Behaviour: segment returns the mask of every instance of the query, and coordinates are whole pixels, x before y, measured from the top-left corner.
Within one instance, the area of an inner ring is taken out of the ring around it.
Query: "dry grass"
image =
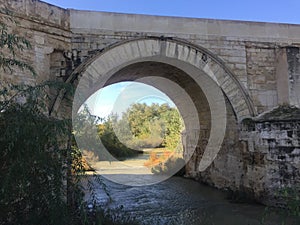
[[[158,155],[158,153],[156,152],[151,152],[150,155],[149,160],[148,160],[144,163],[144,167],[145,166],[149,168],[151,168],[158,165],[163,164],[172,156],[174,155],[174,153],[169,151],[164,151],[162,155]]]

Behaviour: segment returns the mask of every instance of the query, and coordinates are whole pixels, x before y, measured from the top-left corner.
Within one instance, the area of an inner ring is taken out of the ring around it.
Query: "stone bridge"
[[[185,157],[190,159],[186,166],[187,175],[219,188],[242,192],[264,203],[270,203],[275,190],[284,187],[300,184],[300,113],[298,109],[300,102],[300,25],[237,21],[137,15],[64,9],[35,0],[0,0],[1,4],[5,5],[15,11],[19,26],[11,28],[17,33],[21,33],[31,41],[33,48],[25,57],[35,68],[39,75],[36,79],[21,71],[11,76],[1,75],[1,79],[8,81],[33,84],[45,80],[60,80],[70,83],[77,87],[75,95],[77,100],[71,107],[65,99],[63,92],[57,95],[49,107],[49,114],[56,116],[69,116],[72,108],[76,110],[94,92],[107,85],[123,81],[137,81],[152,85],[168,95],[177,106],[184,120],[186,129],[183,135]]]

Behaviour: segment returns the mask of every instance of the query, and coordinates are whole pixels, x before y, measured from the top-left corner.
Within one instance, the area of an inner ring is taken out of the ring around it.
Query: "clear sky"
[[[123,82],[110,85],[101,89],[92,95],[86,102],[88,107],[90,111],[93,115],[97,115],[102,118],[105,118],[112,113],[120,115],[127,110],[129,106],[135,103],[145,103],[150,106],[153,103],[162,104],[166,103],[173,107],[176,107],[169,97],[162,92],[155,88],[151,86],[142,83],[136,82]]]
[[[300,24],[300,0],[220,0],[104,0],[43,0],[46,2],[65,8],[115,12],[146,14],[154,15],[175,16],[220,19],[241,20],[254,21],[275,22],[292,23],[296,23]]]

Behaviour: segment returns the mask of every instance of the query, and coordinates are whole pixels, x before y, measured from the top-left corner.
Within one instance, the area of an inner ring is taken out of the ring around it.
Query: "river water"
[[[131,180],[133,176],[138,176],[138,180],[148,179],[148,176],[156,176],[142,171],[141,166],[145,159],[143,158],[137,158],[139,159],[126,161],[126,165],[131,165],[127,171],[117,163],[110,168],[106,167],[114,163],[103,162],[95,165],[99,175],[95,176],[92,180],[96,177],[101,177],[103,184],[94,182],[94,195],[89,193],[85,196],[89,202],[93,196],[98,204],[105,208],[116,212],[121,216],[133,218],[141,224],[150,225],[163,225],[167,224],[186,225],[257,225],[264,224],[277,225],[281,224],[281,216],[277,215],[272,212],[272,216],[268,216],[267,222],[262,223],[262,219],[265,211],[265,207],[257,204],[239,203],[234,203],[229,201],[225,193],[197,182],[193,180],[181,177],[173,177],[158,183],[151,185],[132,186],[124,184],[119,184],[108,179],[103,176],[111,173],[116,180]],[[103,183],[105,185],[110,197],[104,192]],[[288,224],[300,224],[300,223],[289,222]]]

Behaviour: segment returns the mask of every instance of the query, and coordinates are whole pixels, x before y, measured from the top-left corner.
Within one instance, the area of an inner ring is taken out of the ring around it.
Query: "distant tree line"
[[[137,103],[132,105],[124,112],[120,118],[116,114],[112,114],[102,123],[98,125],[98,133],[104,145],[113,155],[118,156],[124,152],[129,153],[128,149],[140,150],[144,148],[149,148],[164,147],[171,151],[181,151],[181,132],[184,126],[182,119],[177,109],[166,104],[158,104],[154,103],[150,105],[143,103]]]

